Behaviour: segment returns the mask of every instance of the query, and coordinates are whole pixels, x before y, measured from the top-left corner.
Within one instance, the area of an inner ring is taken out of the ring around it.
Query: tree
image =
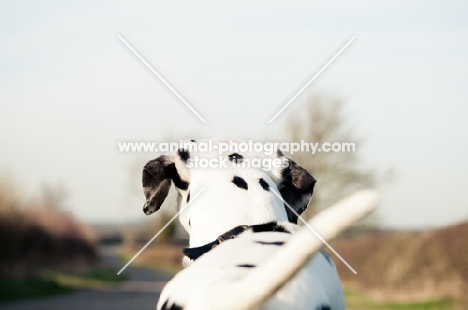
[[[291,154],[292,158],[312,174],[317,181],[314,191],[314,195],[304,216],[305,218],[309,218],[319,211],[357,190],[376,185],[374,173],[360,166],[359,148],[363,140],[358,138],[352,129],[347,123],[343,111],[343,102],[338,99],[322,96],[312,96],[307,99],[305,111],[302,110],[300,117],[291,117],[286,126],[286,132],[290,141],[297,142],[303,140],[307,142],[316,142],[320,148],[325,143],[335,143],[350,142],[355,144],[355,152],[321,152],[317,151],[314,155],[309,152],[302,152]],[[372,222],[376,222],[375,215]]]
[[[58,211],[63,210],[68,194],[68,192],[64,184],[60,183],[55,185],[46,183],[42,184],[41,200],[43,207],[51,210]]]

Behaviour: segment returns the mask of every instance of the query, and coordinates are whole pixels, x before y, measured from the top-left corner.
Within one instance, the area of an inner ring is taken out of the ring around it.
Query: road
[[[82,290],[69,294],[57,296],[10,303],[0,305],[0,310],[56,310],[54,309],[67,310],[83,309],[90,310],[126,310],[131,309],[154,310],[161,290],[164,285],[172,276],[150,269],[130,265],[122,272],[129,279],[114,287],[102,289],[92,289]],[[103,259],[106,264],[118,270],[124,265],[118,258],[114,248],[103,248],[101,251]]]

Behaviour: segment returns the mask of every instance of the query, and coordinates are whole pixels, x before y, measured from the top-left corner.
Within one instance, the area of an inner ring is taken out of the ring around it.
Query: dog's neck
[[[204,245],[214,240],[220,235],[233,228],[240,225],[251,225],[262,224],[274,221],[288,221],[283,201],[274,195],[264,195],[259,189],[257,193],[252,193],[248,195],[233,188],[229,191],[221,190],[215,183],[209,188],[207,187],[201,195],[194,200],[180,216],[180,221],[189,234],[191,247]],[[196,185],[190,190],[196,192]],[[250,191],[254,192],[253,187]]]

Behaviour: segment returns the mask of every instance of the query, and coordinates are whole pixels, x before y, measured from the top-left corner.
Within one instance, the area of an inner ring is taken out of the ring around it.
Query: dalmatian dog
[[[266,262],[286,245],[298,230],[298,216],[306,209],[312,195],[316,181],[309,172],[280,151],[269,154],[257,152],[242,152],[235,150],[220,155],[217,146],[232,141],[211,139],[198,141],[190,140],[183,143],[188,146],[168,155],[163,155],[147,163],[143,169],[143,188],[146,199],[143,210],[148,215],[159,210],[173,183],[178,192],[178,209],[185,208],[178,218],[189,235],[189,246],[184,249],[184,268],[164,287],[157,305],[157,310],[239,309],[238,303],[246,296],[230,296],[236,293],[234,287],[265,266]],[[337,310],[346,309],[343,292],[335,266],[330,257],[323,251],[317,251],[289,282],[278,284],[276,292],[255,309],[292,309]],[[253,291],[266,284],[259,278],[240,285],[246,292]],[[214,151],[209,152],[201,151],[195,146],[209,143]],[[210,163],[218,163],[218,167],[202,167],[196,163]],[[294,254],[286,257],[283,266],[294,260]],[[274,275],[278,268],[264,273]],[[229,296],[224,303],[224,296]]]

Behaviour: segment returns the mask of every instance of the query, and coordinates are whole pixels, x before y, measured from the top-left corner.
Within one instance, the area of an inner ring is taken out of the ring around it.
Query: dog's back
[[[162,310],[175,309],[193,310],[198,309],[211,309],[210,305],[222,303],[217,298],[227,292],[243,280],[245,276],[255,268],[261,268],[262,264],[276,253],[292,235],[288,233],[278,232],[262,232],[256,233],[248,231],[243,233],[233,240],[226,241],[208,253],[203,255],[192,264],[177,274],[172,281],[168,283],[160,297],[157,308]],[[325,252],[321,251],[315,255],[303,269],[290,281],[262,305],[260,309],[288,309],[337,310],[346,309],[341,286],[334,264]],[[225,309],[236,309],[236,305],[226,305]],[[289,230],[294,230],[291,224],[283,224]],[[249,283],[245,283],[247,291]]]

